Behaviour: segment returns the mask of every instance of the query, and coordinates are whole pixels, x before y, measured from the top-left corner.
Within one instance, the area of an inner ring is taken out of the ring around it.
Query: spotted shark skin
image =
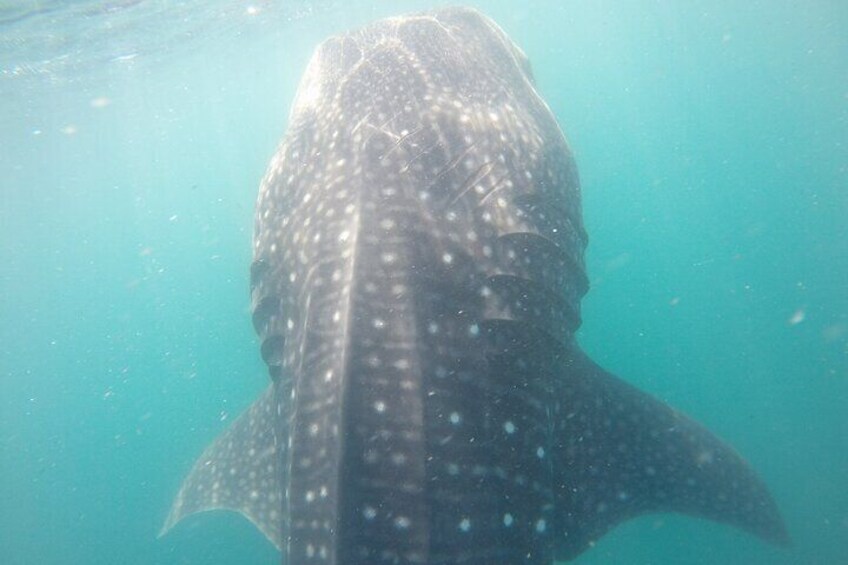
[[[309,64],[293,105],[288,131],[269,167],[258,197],[251,282],[253,320],[272,382],[262,397],[206,450],[183,483],[163,532],[191,513],[219,508],[235,509],[254,523],[282,552],[286,564],[541,564],[573,559],[619,522],[648,512],[681,512],[729,523],[777,544],[789,540],[773,498],[741,457],[693,421],[604,371],[583,354],[573,338],[580,324],[580,300],[588,290],[578,174],[569,148],[551,111],[537,93],[528,60],[495,23],[474,10],[457,8],[384,20],[321,43]]]

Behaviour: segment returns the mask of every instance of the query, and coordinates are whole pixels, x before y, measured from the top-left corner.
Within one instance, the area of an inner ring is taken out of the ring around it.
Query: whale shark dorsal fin
[[[281,428],[286,419],[279,416],[277,387],[273,384],[247,410],[204,451],[184,480],[159,536],[164,535],[180,521],[191,514],[218,509],[232,510],[241,514],[254,524],[278,549],[282,547],[286,528],[284,521],[285,497],[281,477],[286,465],[287,433]]]
[[[557,492],[557,518],[560,535],[555,555],[557,559],[573,559],[618,523],[641,514],[656,512],[678,512],[710,519],[738,527],[778,545],[788,545],[789,538],[775,503],[764,485],[744,460],[731,448],[688,417],[622,381],[597,365],[576,348],[564,365],[559,394],[566,408],[558,415],[554,469]]]

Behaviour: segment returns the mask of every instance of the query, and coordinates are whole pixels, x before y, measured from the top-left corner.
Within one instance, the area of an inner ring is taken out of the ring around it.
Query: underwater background
[[[265,388],[268,379],[250,323],[248,285],[254,201],[261,176],[283,133],[297,83],[315,44],[327,36],[383,17],[444,4],[433,2],[168,0],[0,1],[0,564],[275,564],[280,555],[247,521],[229,512],[195,515],[163,538],[156,537],[183,477],[205,446]],[[616,528],[576,561],[581,564],[848,564],[848,4],[844,0],[518,1],[467,2],[493,17],[528,54],[541,92],[555,113],[575,153],[582,179],[590,282],[579,338],[585,350],[604,367],[692,416],[735,447],[761,475],[778,501],[794,543],[790,549],[777,549],[727,526],[671,514],[646,515]]]

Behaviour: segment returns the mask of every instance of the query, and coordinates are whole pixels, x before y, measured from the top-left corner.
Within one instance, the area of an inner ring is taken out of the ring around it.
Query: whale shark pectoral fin
[[[278,548],[282,547],[286,525],[283,520],[285,503],[283,481],[283,472],[286,467],[287,437],[284,418],[278,409],[276,387],[272,385],[223,433],[203,452],[184,481],[159,535],[162,536],[188,515],[209,510],[224,509],[238,512],[248,519]]]
[[[561,536],[556,549],[556,559],[571,560],[618,523],[641,514],[653,512],[678,512],[711,519],[738,527],[773,543],[788,546],[789,537],[775,502],[760,479],[735,451],[691,419],[606,372],[577,349],[566,363],[559,396],[564,402],[556,424],[554,460],[558,530]]]

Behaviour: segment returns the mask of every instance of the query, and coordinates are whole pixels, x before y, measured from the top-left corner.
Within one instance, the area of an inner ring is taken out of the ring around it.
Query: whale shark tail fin
[[[554,470],[557,488],[556,505],[560,538],[555,553],[557,559],[572,559],[618,523],[641,514],[656,512],[678,512],[710,519],[738,527],[777,545],[789,545],[789,537],[777,507],[766,487],[749,466],[734,450],[688,417],[622,381],[597,365],[578,349],[566,361],[559,395],[565,407],[556,421]]]

